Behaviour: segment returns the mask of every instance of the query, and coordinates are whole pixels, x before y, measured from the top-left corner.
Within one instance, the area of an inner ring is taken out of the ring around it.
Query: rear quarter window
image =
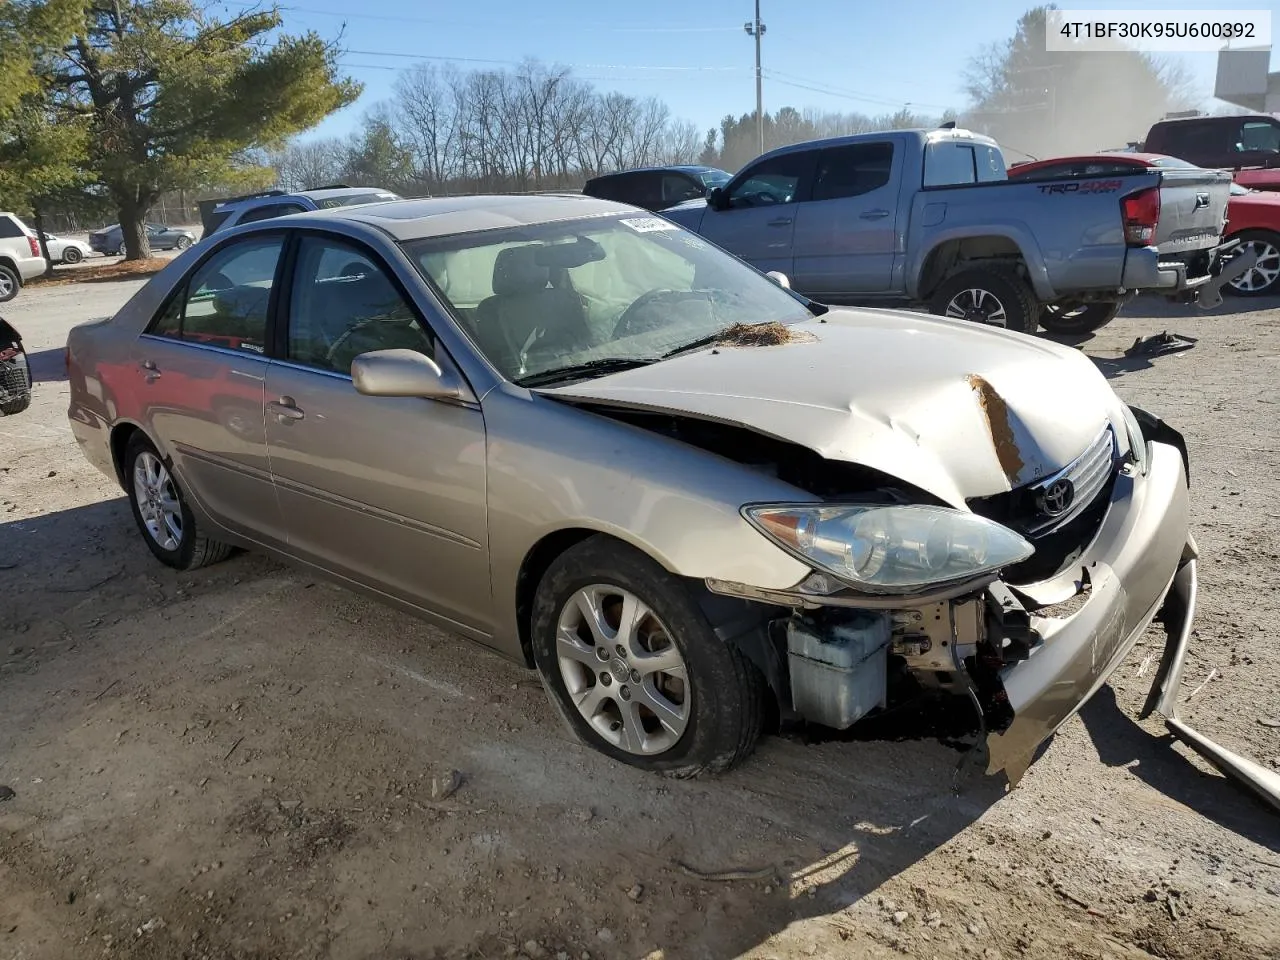
[[[25,237],[27,234],[25,227],[17,218],[10,215],[0,216],[0,238],[10,238]]]

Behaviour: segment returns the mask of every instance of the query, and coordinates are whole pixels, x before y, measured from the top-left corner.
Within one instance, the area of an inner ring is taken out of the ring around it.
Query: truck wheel
[[[1039,324],[1052,333],[1068,335],[1090,333],[1099,329],[1111,321],[1118,314],[1121,304],[1113,302],[1094,303],[1073,305],[1044,305],[1041,310]]]
[[[1035,333],[1039,317],[1033,292],[1022,278],[1011,268],[983,267],[962,270],[944,279],[932,296],[929,305],[930,313],[954,319],[962,319],[1024,333]]]
[[[1237,235],[1241,242],[1239,250],[1241,254],[1251,250],[1257,253],[1257,261],[1251,269],[1226,285],[1224,291],[1240,296],[1263,296],[1280,291],[1280,234],[1265,230],[1248,230]]]

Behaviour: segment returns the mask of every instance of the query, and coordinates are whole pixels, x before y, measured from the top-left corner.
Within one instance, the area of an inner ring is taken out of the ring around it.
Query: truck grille
[[[1104,515],[1119,462],[1114,431],[1109,424],[1080,456],[1052,476],[1001,495],[971,500],[968,505],[976,513],[1001,523],[1021,533],[1035,546],[1036,552],[1031,558],[1006,572],[1007,579],[1014,583],[1027,583],[1053,576],[1080,555],[1092,540]]]

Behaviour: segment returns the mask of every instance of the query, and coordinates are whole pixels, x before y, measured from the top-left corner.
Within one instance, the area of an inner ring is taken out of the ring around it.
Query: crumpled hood
[[[1084,452],[1109,421],[1115,427],[1120,450],[1128,449],[1122,404],[1095,366],[1079,351],[1018,334],[902,311],[878,310],[832,310],[823,317],[790,326],[797,338],[780,346],[718,346],[643,367],[563,387],[538,390],[550,396],[690,415],[738,425],[807,447],[826,458],[861,464],[911,483],[958,507],[968,498],[996,495],[1056,472]]]

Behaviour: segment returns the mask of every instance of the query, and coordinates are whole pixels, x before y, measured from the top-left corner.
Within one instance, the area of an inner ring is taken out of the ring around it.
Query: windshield
[[[409,241],[402,246],[437,289],[484,356],[511,381],[534,377],[545,383],[548,374],[585,364],[653,360],[706,339],[735,324],[788,323],[814,316],[805,301],[697,236],[660,217],[624,214]]]
[[[723,187],[732,179],[731,175],[724,171],[720,170],[711,170],[700,173],[700,178],[705,186],[709,189],[717,187]]]

